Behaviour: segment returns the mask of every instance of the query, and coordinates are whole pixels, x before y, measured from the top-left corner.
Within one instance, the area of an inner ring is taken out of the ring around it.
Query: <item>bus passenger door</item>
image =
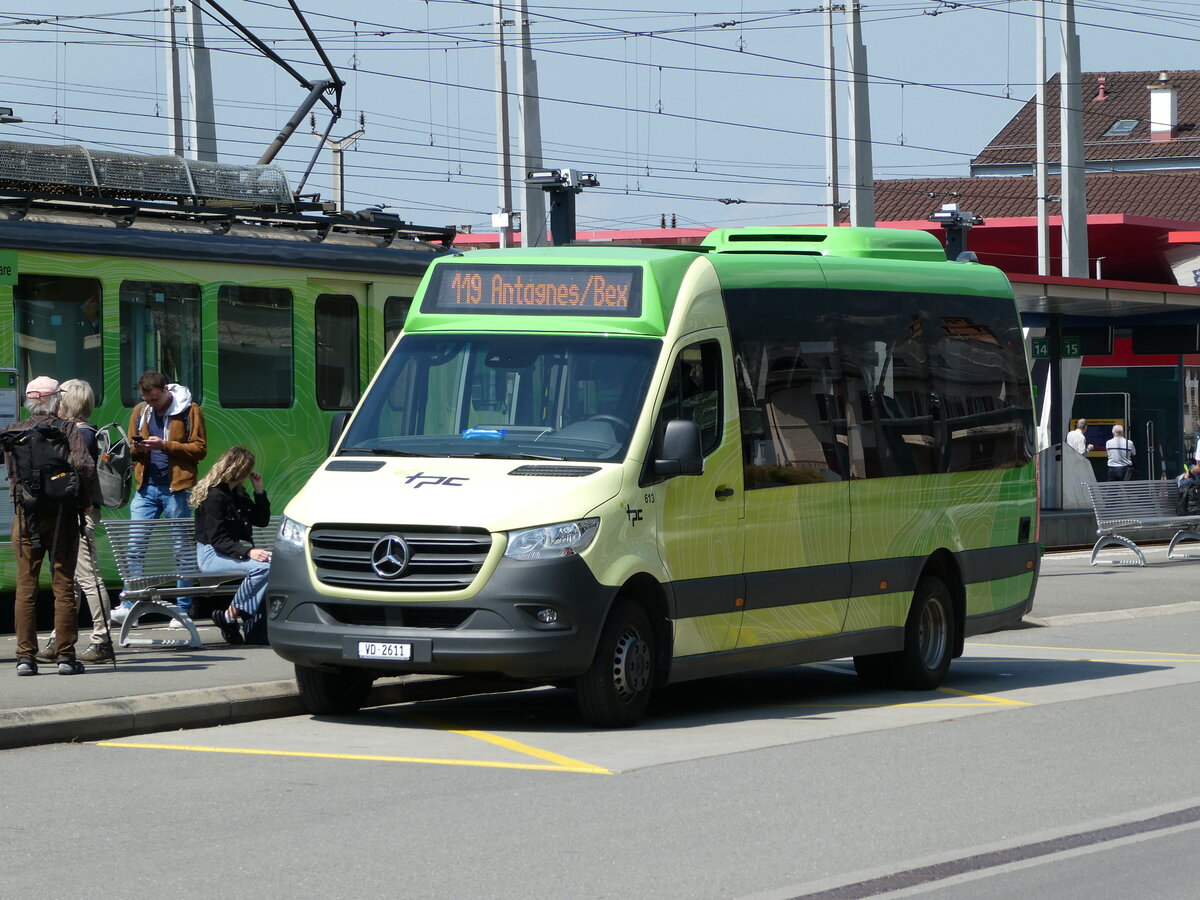
[[[744,592],[741,571],[744,541],[742,528],[743,506],[742,470],[736,402],[727,337],[714,331],[712,339],[697,340],[694,336],[677,348],[657,421],[656,434],[672,419],[690,419],[700,424],[706,464],[702,475],[676,477],[649,488],[660,507],[659,543],[673,592],[674,653],[676,657],[730,650],[736,646],[741,621]]]

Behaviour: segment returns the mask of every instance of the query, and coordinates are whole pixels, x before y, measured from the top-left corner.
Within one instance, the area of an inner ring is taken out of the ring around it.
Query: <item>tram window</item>
[[[357,302],[352,295],[321,294],[315,302],[316,382],[315,386],[317,403],[323,409],[352,409],[360,396],[359,381],[359,314]]]
[[[226,408],[288,408],[293,402],[293,324],[291,291],[284,289],[223,285],[218,288],[217,321],[217,353],[220,405]]]
[[[89,381],[100,400],[103,386],[101,321],[102,284],[96,279],[27,274],[21,274],[13,289],[14,335],[17,363],[22,383],[38,375],[49,374],[59,381],[75,378]]]
[[[121,284],[119,297],[121,400],[130,407],[141,400],[136,381],[146,370],[162,372],[169,381],[188,386],[196,402],[202,402],[200,331],[201,290],[198,284],[126,281]]]
[[[412,297],[391,296],[386,299],[384,305],[384,340],[385,352],[390,349],[395,340],[401,332],[413,300]]]

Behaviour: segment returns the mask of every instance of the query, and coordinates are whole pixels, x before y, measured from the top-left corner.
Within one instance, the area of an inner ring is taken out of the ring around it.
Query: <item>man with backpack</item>
[[[135,489],[130,505],[130,520],[192,517],[188,499],[197,475],[198,463],[205,458],[207,451],[205,420],[199,405],[192,401],[190,390],[183,385],[168,383],[166,376],[159,372],[147,371],[139,378],[138,387],[143,400],[132,411],[128,429],[133,461]],[[112,612],[112,622],[122,624],[133,606],[128,600]],[[191,598],[180,597],[177,604],[185,614],[190,614]],[[136,556],[136,539],[131,531],[131,564]],[[181,556],[189,549],[180,546]]]
[[[74,658],[78,627],[74,579],[80,535],[80,518],[91,506],[94,464],[74,424],[56,417],[60,391],[58,381],[41,375],[26,385],[26,405],[31,417],[8,425],[0,434],[10,481],[10,495],[14,505],[12,544],[16,557],[16,584],[14,614],[17,639],[17,675],[37,675],[36,599],[41,564],[48,553],[51,559],[56,643],[55,662],[59,675],[81,674],[85,667]]]

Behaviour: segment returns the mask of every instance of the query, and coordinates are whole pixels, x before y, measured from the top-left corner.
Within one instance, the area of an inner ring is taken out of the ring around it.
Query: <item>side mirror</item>
[[[349,411],[336,412],[331,421],[329,434],[327,455],[332,455],[335,448],[345,428],[350,415]]]
[[[667,422],[661,439],[655,446],[653,469],[655,475],[665,477],[677,475],[703,475],[704,467],[703,448],[701,430],[696,422],[685,419],[675,419]]]

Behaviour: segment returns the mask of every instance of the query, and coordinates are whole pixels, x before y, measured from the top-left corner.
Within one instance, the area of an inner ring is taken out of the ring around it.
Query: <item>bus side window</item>
[[[708,455],[719,446],[722,432],[721,369],[720,347],[716,342],[710,341],[684,348],[675,361],[657,422],[657,430],[660,434],[667,421],[680,418],[689,419],[700,425],[704,454]]]

